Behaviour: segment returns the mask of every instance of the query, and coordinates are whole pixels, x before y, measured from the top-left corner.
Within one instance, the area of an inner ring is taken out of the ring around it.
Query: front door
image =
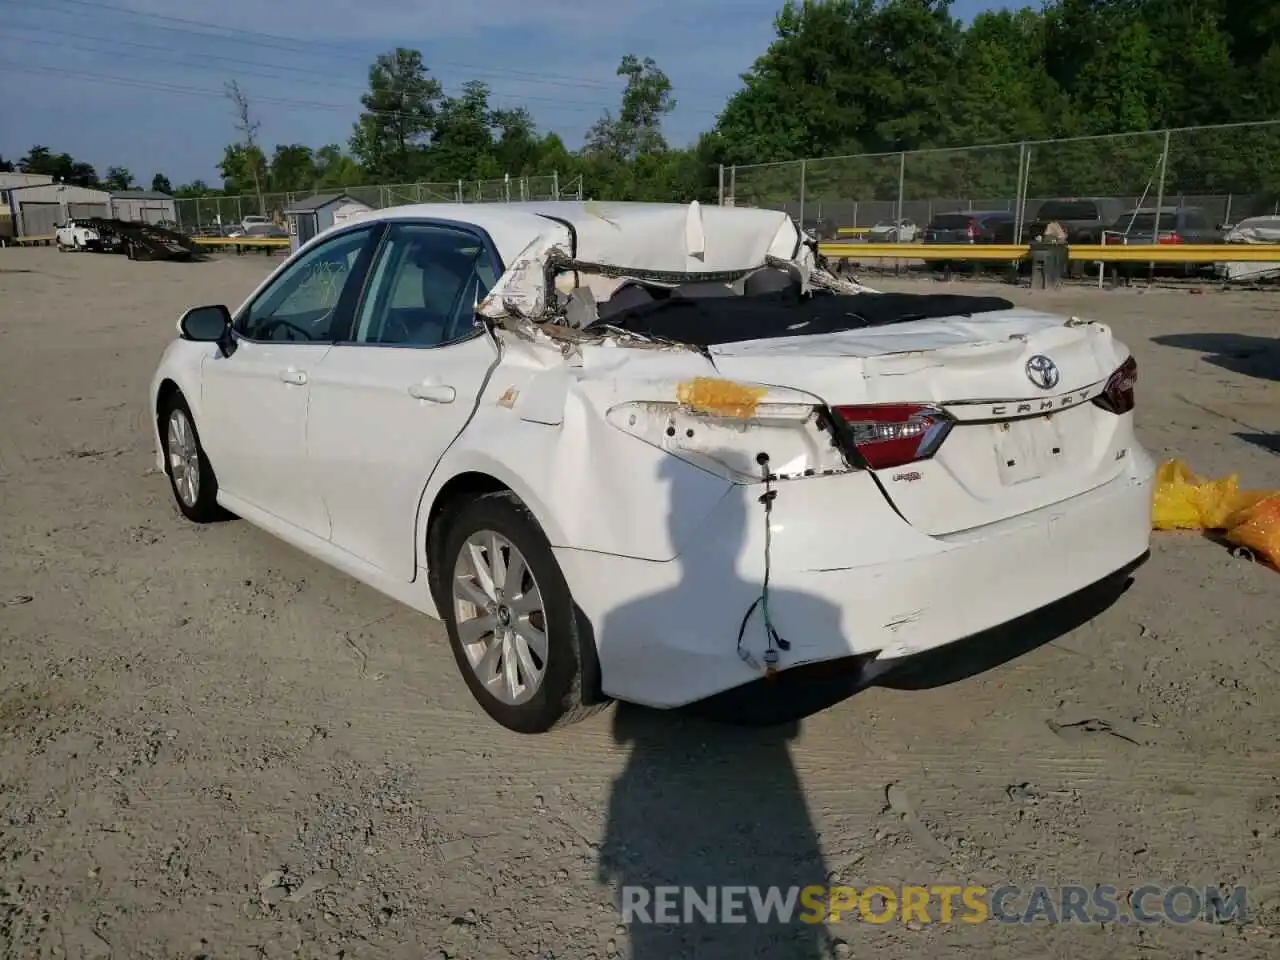
[[[332,543],[405,582],[413,579],[415,568],[415,522],[420,498],[437,463],[472,416],[478,396],[498,359],[497,346],[476,319],[475,307],[496,281],[501,267],[485,238],[463,227],[441,223],[403,222],[390,225],[348,341],[336,343],[313,371],[308,426],[308,456],[332,522]]]
[[[234,323],[234,348],[228,357],[217,351],[203,361],[201,437],[223,491],[319,537],[329,537],[329,523],[319,491],[306,466],[306,417],[311,375],[331,348],[335,329],[347,330],[379,230],[370,226],[341,233],[291,262],[241,310]]]

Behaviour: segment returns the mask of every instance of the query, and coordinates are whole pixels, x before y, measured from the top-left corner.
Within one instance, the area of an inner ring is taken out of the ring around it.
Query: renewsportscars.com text
[[[1246,922],[1248,892],[1242,887],[1145,884],[1131,888],[1101,883],[1093,886],[939,885],[923,886],[822,886],[790,887],[724,886],[720,887],[626,886],[622,888],[622,922],[629,924],[734,923],[831,923],[856,919],[879,924],[898,922],[978,924],[992,922],[1016,924],[1049,923],[1122,924]]]

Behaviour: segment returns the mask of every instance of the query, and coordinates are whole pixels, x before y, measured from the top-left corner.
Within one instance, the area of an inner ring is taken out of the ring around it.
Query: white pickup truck
[[[101,244],[101,239],[97,231],[87,226],[78,223],[74,219],[70,219],[56,228],[55,243],[59,251],[71,250],[82,251],[99,248]]]

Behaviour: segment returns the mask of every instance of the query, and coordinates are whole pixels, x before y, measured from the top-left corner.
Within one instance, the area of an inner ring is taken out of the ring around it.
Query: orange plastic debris
[[[1234,544],[1247,548],[1259,559],[1263,560],[1275,568],[1280,569],[1280,495],[1273,495],[1261,500],[1237,515],[1237,520],[1227,533],[1227,539]]]
[[[1224,531],[1229,542],[1245,547],[1275,567],[1280,568],[1280,491],[1241,491],[1237,474],[1216,480],[1208,480],[1194,474],[1184,462],[1172,459],[1158,468],[1153,506],[1153,527],[1158,530],[1190,529],[1208,531]]]

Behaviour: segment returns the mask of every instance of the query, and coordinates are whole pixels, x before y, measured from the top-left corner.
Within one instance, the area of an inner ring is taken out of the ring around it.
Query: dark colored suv
[[[1085,198],[1081,199],[1054,199],[1045,201],[1040,207],[1035,217],[1023,231],[1024,241],[1033,240],[1043,234],[1049,223],[1057,222],[1065,229],[1068,243],[1085,244],[1101,244],[1101,234],[1104,229],[1108,229],[1125,208],[1121,200],[1106,198]]]
[[[959,244],[968,243],[987,243],[1006,244],[1013,243],[1015,218],[1013,213],[1008,211],[968,211],[942,214],[935,216],[924,229],[923,243]]]
[[[970,211],[941,214],[933,217],[923,231],[923,244],[1012,244],[1014,240],[1015,217],[1013,213],[1006,211]],[[934,260],[930,258],[924,265],[931,270],[949,268],[956,264],[968,262],[963,259],[953,260]]]
[[[1221,226],[1215,224],[1202,208],[1187,206],[1165,206],[1160,209],[1158,225],[1155,208],[1132,209],[1123,213],[1108,227],[1105,242],[1119,242],[1133,244],[1152,244],[1154,231],[1159,231],[1154,240],[1161,244],[1215,244],[1223,242],[1224,232]]]

